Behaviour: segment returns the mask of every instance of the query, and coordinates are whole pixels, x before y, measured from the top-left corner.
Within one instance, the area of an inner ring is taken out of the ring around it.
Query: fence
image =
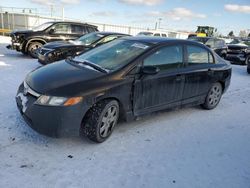
[[[70,21],[78,21],[82,22],[81,20],[71,19],[64,19],[61,17],[51,16],[42,15],[38,13],[37,9],[19,9],[11,8],[7,9],[2,7],[0,7],[0,34],[5,34],[11,31],[11,30],[22,29],[30,29],[33,27],[49,21],[57,21],[61,20]],[[153,31],[153,29],[149,30],[150,29],[140,27],[136,27],[117,25],[98,23],[89,23],[95,25],[96,25],[100,31],[108,31],[119,32],[128,34],[133,35],[135,35],[142,31]],[[161,30],[167,33],[169,37],[176,38],[187,38],[187,37],[189,33],[185,32],[181,32],[169,30]]]

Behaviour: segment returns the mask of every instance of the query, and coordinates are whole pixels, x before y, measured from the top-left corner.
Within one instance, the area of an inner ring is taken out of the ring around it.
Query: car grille
[[[244,50],[236,49],[228,49],[228,53],[236,54],[243,53],[244,53]]]

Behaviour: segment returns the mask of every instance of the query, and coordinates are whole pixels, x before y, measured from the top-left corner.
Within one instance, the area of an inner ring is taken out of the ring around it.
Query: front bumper
[[[22,49],[21,45],[22,47],[21,43],[11,41],[13,42],[11,44],[6,46],[7,50],[8,49],[14,50],[21,51],[21,47]]]
[[[54,50],[47,50],[49,49],[44,50],[42,47],[38,52],[38,62],[44,65],[52,63],[56,61],[58,61],[64,59],[59,56],[57,56],[53,54],[54,52]]]
[[[243,54],[227,54],[226,59],[232,62],[244,63],[246,59],[245,55]]]
[[[87,111],[87,105],[83,102],[79,103],[79,104],[67,107],[61,106],[46,106],[35,104],[38,98],[30,93],[24,94],[24,84],[21,84],[19,88],[17,93],[16,100],[17,106],[21,114],[28,125],[33,129],[41,134],[53,137],[68,136],[74,136],[79,135],[79,132],[82,120],[84,116]]]

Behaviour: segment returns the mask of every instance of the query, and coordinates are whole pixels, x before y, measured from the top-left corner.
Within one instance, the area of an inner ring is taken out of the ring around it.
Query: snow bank
[[[11,38],[6,36],[0,36],[0,43],[3,43],[7,44],[11,43]]]

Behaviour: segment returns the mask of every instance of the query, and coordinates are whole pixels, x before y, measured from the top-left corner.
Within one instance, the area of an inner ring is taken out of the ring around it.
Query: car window
[[[55,32],[53,33],[63,34],[67,34],[71,33],[71,30],[69,24],[56,24],[54,27]]]
[[[71,28],[71,32],[74,34],[82,34],[83,32],[83,27],[80,25],[73,25],[72,23]]]
[[[109,42],[117,38],[119,38],[115,35],[112,35],[105,37],[102,42],[103,43]]]
[[[223,47],[225,45],[225,41],[220,39],[216,39],[218,40],[215,40],[215,47],[218,48]]]
[[[170,46],[164,47],[158,50],[149,56],[144,60],[144,66],[153,65],[151,66],[156,66],[162,70],[170,69],[174,68],[178,68],[183,66],[183,50],[181,45],[177,45],[175,46]]]
[[[83,34],[90,33],[93,31],[89,32],[91,31],[89,31],[87,26],[83,26]]]
[[[187,49],[188,61],[189,65],[194,65],[208,63],[213,63],[213,57],[210,52],[203,48],[197,46],[193,46],[189,45],[188,47],[187,45]]]
[[[214,39],[211,39],[207,40],[208,41],[204,44],[206,45],[210,47],[210,48],[214,48],[215,44],[214,41],[215,43]]]
[[[98,31],[96,29],[92,27],[86,26],[86,32],[90,33],[93,32]]]
[[[162,34],[162,37],[167,37],[167,35],[166,34]]]
[[[160,36],[160,33],[155,33],[154,36]]]

